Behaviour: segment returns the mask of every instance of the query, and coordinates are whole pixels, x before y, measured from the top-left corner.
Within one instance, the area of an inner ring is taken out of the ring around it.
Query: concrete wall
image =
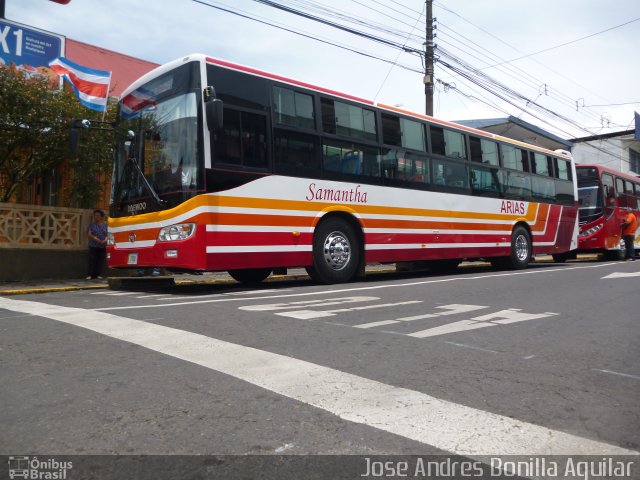
[[[87,250],[63,250],[27,248],[23,249],[11,248],[0,248],[0,281],[17,281],[51,279],[70,279],[85,278],[87,269],[88,255]]]

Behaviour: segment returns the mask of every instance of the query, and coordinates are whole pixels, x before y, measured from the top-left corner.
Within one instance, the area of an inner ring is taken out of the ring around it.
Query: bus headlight
[[[601,230],[603,226],[603,224],[599,224],[595,226],[590,228],[587,230],[581,232],[580,235],[581,236],[589,236],[594,234]]]
[[[110,246],[114,246],[115,244],[115,239],[113,233],[108,233],[107,236],[107,245]]]
[[[196,227],[196,223],[186,223],[184,224],[180,224],[172,225],[165,227],[161,229],[158,235],[158,241],[162,242],[167,241],[176,241],[188,239],[190,237],[195,233]]]

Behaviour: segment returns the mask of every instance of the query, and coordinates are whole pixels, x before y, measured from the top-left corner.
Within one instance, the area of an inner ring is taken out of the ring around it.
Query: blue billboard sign
[[[13,64],[28,75],[30,71],[36,72],[38,67],[47,67],[52,60],[64,55],[64,37],[62,36],[38,30],[4,19],[0,19],[0,62],[8,66]]]

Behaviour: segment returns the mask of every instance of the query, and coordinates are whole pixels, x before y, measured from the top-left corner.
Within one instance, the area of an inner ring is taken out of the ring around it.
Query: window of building
[[[357,106],[322,98],[321,103],[323,130],[328,133],[352,137],[354,138],[372,141],[376,141],[376,130],[375,115],[374,111],[365,109]]]
[[[471,161],[497,166],[499,165],[498,148],[497,143],[489,140],[480,138],[479,137],[469,136],[470,146]]]
[[[297,92],[290,89],[273,86],[275,122],[279,124],[287,125],[296,127],[315,128],[313,101],[313,96]]]
[[[629,155],[630,171],[636,174],[640,174],[640,152],[637,151],[632,149],[629,149]]]

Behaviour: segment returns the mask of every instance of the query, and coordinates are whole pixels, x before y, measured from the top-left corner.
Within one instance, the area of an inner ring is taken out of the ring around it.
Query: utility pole
[[[5,17],[5,0],[0,0],[0,19],[4,19]]]
[[[430,116],[433,116],[433,104],[434,82],[434,56],[433,13],[432,9],[433,5],[433,0],[426,0],[426,32],[425,55],[425,75],[423,81],[425,85],[426,109],[425,113]]]

